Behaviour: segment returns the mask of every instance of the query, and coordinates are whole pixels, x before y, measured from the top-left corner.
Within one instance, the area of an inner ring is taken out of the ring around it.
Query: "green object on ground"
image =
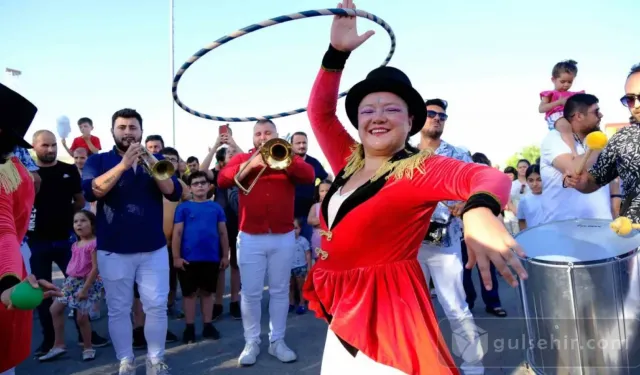
[[[27,282],[21,282],[20,284],[16,285],[10,296],[11,302],[14,308],[22,310],[32,310],[39,306],[43,299],[44,294],[42,288],[34,288]]]

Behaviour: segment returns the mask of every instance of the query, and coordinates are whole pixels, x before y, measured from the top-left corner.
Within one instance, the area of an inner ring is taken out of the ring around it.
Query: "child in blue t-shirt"
[[[229,262],[229,244],[224,211],[219,204],[207,199],[207,193],[210,188],[210,183],[205,172],[197,171],[189,174],[188,181],[193,196],[192,200],[183,202],[177,207],[174,218],[174,225],[172,241],[173,266],[178,269],[178,274],[183,296],[183,303],[186,325],[182,338],[185,343],[195,342],[195,325],[196,293],[200,290],[201,304],[203,315],[203,338],[219,339],[220,335],[212,323],[213,295],[216,291],[219,270],[228,268]],[[222,257],[220,257],[220,248],[222,248]]]

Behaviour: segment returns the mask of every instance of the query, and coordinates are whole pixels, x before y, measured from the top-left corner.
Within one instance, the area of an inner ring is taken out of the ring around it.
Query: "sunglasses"
[[[447,120],[448,116],[446,113],[438,112],[431,110],[427,110],[427,117],[432,119],[436,117],[437,116],[441,119],[439,120],[445,121]]]
[[[630,108],[635,107],[636,103],[640,100],[640,94],[627,94],[621,98],[620,101],[622,105],[628,108]]]

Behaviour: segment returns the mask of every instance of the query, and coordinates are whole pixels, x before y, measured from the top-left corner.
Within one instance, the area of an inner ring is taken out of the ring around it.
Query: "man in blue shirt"
[[[163,180],[156,179],[148,174],[143,167],[143,159],[154,164],[153,158],[148,157],[140,143],[142,139],[142,119],[139,113],[132,109],[123,109],[112,115],[112,130],[115,146],[110,152],[93,155],[88,159],[83,170],[82,188],[88,201],[97,201],[97,235],[98,263],[101,277],[104,283],[109,314],[109,330],[120,366],[119,375],[134,375],[136,370],[133,364],[132,325],[130,318],[133,300],[133,284],[137,284],[146,316],[144,328],[148,351],[146,366],[148,375],[168,375],[168,368],[164,362],[164,355],[167,326],[167,302],[169,290],[169,265],[167,244],[163,229],[163,196],[172,201],[179,201],[183,189],[175,177]],[[163,159],[162,155],[154,155],[157,160]]]
[[[314,203],[315,190],[317,179],[324,180],[327,178],[328,174],[318,160],[312,157],[307,154],[308,146],[308,138],[306,133],[299,131],[292,135],[291,140],[293,152],[302,158],[314,168],[315,176],[314,183],[310,184],[304,184],[296,185],[295,192],[294,217],[298,219],[301,227],[301,235],[306,238],[309,243],[311,243],[312,227],[306,223],[310,209]]]

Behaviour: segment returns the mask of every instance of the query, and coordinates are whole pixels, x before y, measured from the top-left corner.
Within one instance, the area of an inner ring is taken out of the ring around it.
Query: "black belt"
[[[353,346],[348,343],[340,337],[337,334],[336,336],[346,350],[354,357],[355,357],[359,350]],[[332,322],[333,316],[328,313],[324,307],[322,303],[319,302],[319,304],[325,317],[330,324]]]

